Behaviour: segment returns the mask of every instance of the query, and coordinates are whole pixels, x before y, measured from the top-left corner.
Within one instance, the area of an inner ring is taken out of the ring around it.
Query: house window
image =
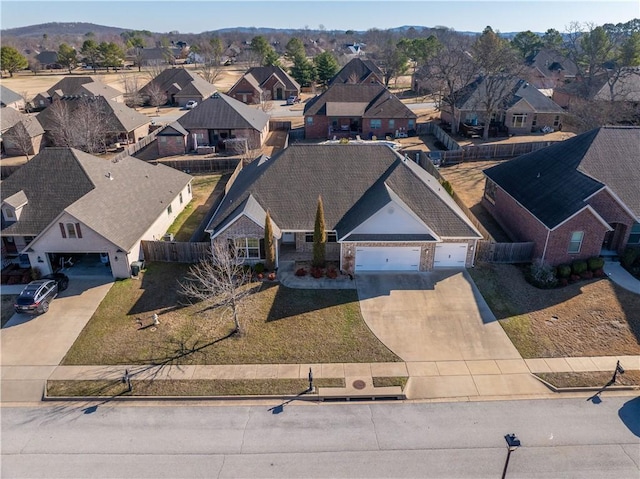
[[[260,259],[260,240],[256,238],[236,238],[235,243],[237,254],[242,257],[252,259]]]
[[[390,129],[394,129],[395,127],[395,121],[394,119],[390,119],[388,122],[388,128]]]
[[[183,202],[183,196],[181,191],[179,194],[179,201],[181,205]]]
[[[4,211],[5,218],[10,219],[15,219],[15,216],[13,210],[10,208],[6,208],[2,211]]]
[[[537,115],[534,115],[532,121],[532,128],[536,127],[537,123]]]
[[[634,223],[634,225],[632,226],[628,242],[628,244],[640,244],[640,223]]]
[[[172,205],[169,205],[167,209],[167,213],[170,217],[172,213]]]
[[[371,119],[370,121],[370,125],[371,129],[380,129],[382,126],[382,121],[379,119]]]
[[[553,126],[556,127],[558,127],[560,123],[560,115],[556,115],[554,118]]]
[[[328,232],[327,235],[327,243],[336,243],[337,241],[337,234],[334,232]]]
[[[166,143],[167,141],[167,137],[163,136],[160,137],[160,142],[162,143]]]
[[[521,128],[525,126],[527,118],[527,114],[513,114],[512,121],[512,127],[519,128]]]
[[[338,129],[338,122],[337,118],[332,118],[331,121],[333,131]]]
[[[484,195],[487,200],[491,203],[495,205],[496,185],[492,180],[488,179],[486,179],[485,186]]]
[[[308,243],[313,243],[313,239],[314,233],[312,232],[305,232],[305,242]]]
[[[187,188],[189,194],[191,194],[191,183],[188,183]]]
[[[413,119],[409,119],[408,122],[408,129],[414,129],[415,127],[415,120]]]
[[[309,126],[313,126],[313,117],[309,116],[310,117],[306,117],[306,125]]]
[[[73,223],[67,223],[66,225],[67,237],[70,238],[77,238],[77,234],[75,226]]]
[[[571,234],[571,238],[569,244],[568,253],[579,253],[580,251],[584,235],[584,232],[580,231],[576,231]]]

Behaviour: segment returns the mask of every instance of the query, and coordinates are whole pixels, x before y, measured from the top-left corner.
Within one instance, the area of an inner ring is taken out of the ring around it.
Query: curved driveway
[[[520,355],[498,323],[466,271],[445,269],[424,273],[397,274],[393,273],[357,274],[357,287],[362,314],[367,325],[382,342],[406,362],[425,361],[451,361],[501,359],[521,359]]]

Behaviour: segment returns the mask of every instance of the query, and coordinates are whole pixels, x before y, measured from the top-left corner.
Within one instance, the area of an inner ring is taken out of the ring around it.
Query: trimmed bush
[[[593,272],[594,276],[600,278],[606,276],[606,275],[603,269],[598,269]]]
[[[307,272],[307,270],[303,267],[299,268],[298,268],[295,273],[295,276],[301,277],[306,276]]]
[[[557,284],[557,280],[555,276],[554,269],[548,264],[541,261],[535,261],[529,268],[525,276],[528,282],[537,288],[546,289],[554,288]]]
[[[574,283],[580,281],[581,279],[582,278],[578,275],[572,274],[569,279],[570,284],[571,283]]]
[[[630,269],[638,258],[640,258],[640,248],[627,247],[620,258],[620,261],[623,267],[627,269]]]
[[[264,272],[265,268],[265,267],[263,263],[257,263],[254,265],[254,269],[255,273],[259,274]]]
[[[591,271],[588,270],[581,273],[580,276],[583,279],[592,279],[594,275],[595,274]]]
[[[572,273],[579,276],[583,272],[587,271],[588,266],[586,261],[582,260],[577,260],[572,263]]]
[[[568,279],[570,276],[572,271],[570,265],[562,264],[564,265],[559,265],[556,269],[557,273],[557,277],[560,278]]]
[[[326,271],[326,277],[332,279],[336,279],[338,275],[337,269],[331,268]]]
[[[592,257],[594,258],[589,258],[587,261],[588,266],[588,270],[593,272],[599,269],[602,269],[604,265],[604,259],[600,257]]]
[[[312,277],[317,279],[323,277],[323,269],[319,267],[312,267],[310,273],[310,274]]]

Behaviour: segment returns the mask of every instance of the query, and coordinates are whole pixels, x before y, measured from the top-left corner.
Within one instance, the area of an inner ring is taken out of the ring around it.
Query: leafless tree
[[[55,100],[50,107],[51,123],[47,134],[55,146],[60,146],[76,148],[89,153],[96,153],[105,151],[109,128],[103,107],[104,97],[84,97],[79,99],[67,100]]]
[[[33,144],[31,136],[28,130],[29,123],[37,120],[33,118],[26,118],[16,124],[3,135],[3,139],[6,149],[14,148],[22,154],[29,160],[29,155],[33,153]]]
[[[228,311],[232,316],[234,327],[234,333],[241,335],[244,331],[239,315],[239,309],[244,299],[254,291],[251,285],[251,273],[244,265],[244,257],[230,244],[219,241],[214,243],[211,258],[201,262],[191,267],[184,281],[180,283],[180,292],[191,301],[204,302],[211,307],[220,308],[222,312]]]
[[[160,63],[152,63],[147,66],[147,73],[151,81],[152,81],[160,75],[163,71],[167,69],[166,65],[164,65]]]
[[[579,133],[587,131],[604,125],[631,124],[638,121],[637,115],[637,111],[631,102],[617,101],[591,101],[583,99],[573,99],[569,107],[569,114],[566,120],[567,125]]]
[[[258,109],[266,113],[268,113],[273,110],[274,106],[271,101],[272,97],[271,92],[267,91],[263,91],[260,95],[254,95],[253,98],[254,104],[258,105]]]
[[[134,75],[128,75],[123,73],[121,76],[121,82],[124,87],[125,93],[124,92],[125,101],[126,105],[132,108],[136,108],[141,106],[144,102],[142,97],[140,94],[140,81],[138,76]]]
[[[152,82],[147,89],[148,101],[149,104],[159,110],[159,106],[166,104],[168,99],[166,93],[156,82]]]
[[[27,90],[25,90],[21,92],[21,96],[23,97],[25,105],[24,110],[25,108],[25,112],[30,113],[34,106],[32,102],[35,96]]]
[[[76,143],[74,136],[74,132],[75,124],[69,104],[65,101],[56,99],[48,108],[48,113],[50,116],[50,125],[47,132],[48,137],[54,146],[71,147],[75,147]]]
[[[213,63],[208,61],[207,63],[203,64],[199,72],[202,77],[209,83],[213,84],[222,73],[222,67],[218,64]]]

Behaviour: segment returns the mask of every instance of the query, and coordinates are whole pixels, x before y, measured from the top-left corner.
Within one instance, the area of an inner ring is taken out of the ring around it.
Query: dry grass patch
[[[538,373],[535,375],[558,388],[587,387],[602,387],[610,381],[612,377],[612,372],[566,372],[564,373]],[[626,371],[625,374],[619,374],[614,385],[621,386],[640,386],[640,371]]]
[[[408,377],[403,377],[400,376],[396,377],[373,377],[373,387],[392,387],[397,386],[401,387],[401,390],[405,390],[404,389],[408,380]]]
[[[606,278],[581,282],[563,288],[548,290],[537,289],[526,282],[520,269],[516,266],[481,263],[469,271],[480,291],[515,346],[525,358],[624,355],[640,355],[640,298],[635,294],[621,288]]]
[[[64,365],[165,364],[246,364],[364,362],[383,362],[400,360],[371,333],[361,316],[356,292],[352,290],[303,290],[287,288],[274,283],[255,283],[256,293],[248,297],[242,307],[241,320],[245,333],[240,336],[228,336],[234,327],[230,316],[217,309],[210,309],[202,304],[179,306],[178,282],[187,271],[187,265],[152,263],[139,280],[128,279],[116,282],[63,360]],[[154,312],[159,315],[160,325],[153,328],[151,319]],[[137,318],[142,322],[143,328],[139,329]]]

